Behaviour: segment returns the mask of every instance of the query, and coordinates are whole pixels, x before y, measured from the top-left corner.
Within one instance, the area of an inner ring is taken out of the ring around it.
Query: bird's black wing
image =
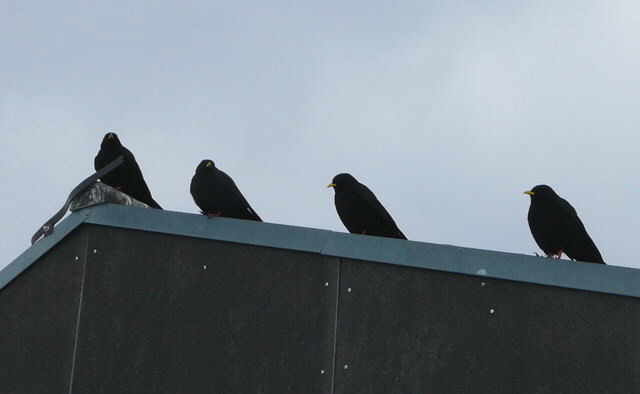
[[[221,176],[224,181],[224,184],[232,194],[238,198],[238,199],[247,210],[251,219],[258,221],[263,221],[259,216],[253,209],[243,195],[231,177],[223,171],[218,170]]]
[[[141,170],[133,154],[130,150],[123,146],[123,153],[125,157],[125,162],[131,166],[129,174],[132,177],[131,182],[131,186],[136,188],[136,194],[139,194],[141,201],[152,207],[159,209],[162,209],[160,205],[153,199],[149,188],[145,181]]]
[[[394,220],[375,195],[367,186],[358,182],[352,186],[352,190],[359,199],[368,206],[382,219],[385,224],[396,231],[397,231],[397,235],[404,239],[407,239],[397,226]]]
[[[577,212],[573,206],[566,200],[560,197],[558,197],[559,201],[559,204],[562,209],[573,216],[577,218]]]
[[[576,225],[576,229],[580,240],[575,247],[577,247],[580,252],[579,256],[574,253],[569,257],[577,260],[605,264],[603,259],[597,247],[592,239],[589,235],[581,219],[579,218],[575,209],[569,202],[562,198],[559,198],[561,207],[568,213],[570,214]]]
[[[105,161],[103,153],[101,148],[97,154],[94,159],[94,168],[97,172],[105,166]]]

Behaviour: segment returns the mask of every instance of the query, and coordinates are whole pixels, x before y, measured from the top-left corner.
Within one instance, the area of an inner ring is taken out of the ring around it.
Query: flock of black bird
[[[604,264],[604,260],[578,216],[575,209],[565,200],[556,194],[550,186],[539,185],[524,193],[531,197],[531,203],[528,214],[529,227],[537,244],[548,257],[560,258],[563,253],[573,260]],[[398,227],[391,216],[368,187],[360,183],[350,174],[344,173],[336,175],[328,186],[333,188],[335,192],[334,200],[338,215],[349,232],[353,233],[403,239],[407,239]],[[190,186],[191,195],[203,214],[209,216],[219,216],[258,221],[262,221],[244,197],[230,176],[216,167],[212,160],[203,160],[197,167]],[[162,209],[152,196],[133,154],[122,145],[117,135],[111,132],[106,134],[94,162],[96,171],[101,169],[120,156],[124,156],[124,163],[100,180],[106,184],[154,208]]]

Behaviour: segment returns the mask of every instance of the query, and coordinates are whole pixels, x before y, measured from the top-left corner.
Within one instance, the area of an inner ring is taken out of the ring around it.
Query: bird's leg
[[[361,233],[362,235],[366,235],[367,234],[367,230],[365,229],[363,229]]]
[[[562,248],[560,251],[550,253],[546,256],[549,258],[556,259],[561,259],[561,257],[564,251]]]
[[[211,213],[207,213],[206,215],[208,219],[212,218],[213,217],[218,217],[220,216],[222,212],[221,211],[219,212]]]

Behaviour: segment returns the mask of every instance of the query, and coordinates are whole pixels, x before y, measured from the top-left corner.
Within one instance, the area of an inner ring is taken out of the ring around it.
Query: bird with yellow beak
[[[343,173],[335,176],[332,181],[326,186],[335,190],[334,201],[338,215],[349,232],[358,234],[371,235],[394,238],[407,239],[397,226],[394,220],[369,188],[356,180],[353,176],[347,173]]]
[[[604,260],[595,244],[587,232],[575,209],[569,202],[557,195],[553,189],[546,185],[539,185],[523,193],[530,196],[531,202],[528,214],[528,221],[531,232],[537,244],[548,257],[560,258],[563,253],[573,260],[604,264]]]

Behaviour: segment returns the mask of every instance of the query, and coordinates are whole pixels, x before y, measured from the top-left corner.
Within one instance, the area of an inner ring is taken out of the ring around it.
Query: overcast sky
[[[0,197],[4,224],[0,229],[0,267],[5,266],[29,246],[29,238],[61,206],[72,188],[93,171],[93,160],[105,132],[116,131],[124,145],[133,151],[155,198],[165,209],[194,213],[198,211],[189,193],[189,182],[200,159],[210,158],[233,179],[264,221],[345,231],[335,211],[332,190],[325,187],[338,172],[349,172],[372,189],[409,239],[528,254],[538,251],[526,222],[529,198],[521,192],[546,182],[575,207],[608,264],[640,268],[635,256],[640,233],[638,199],[640,100],[640,3],[636,1],[348,1],[126,2],[63,2],[5,2],[0,13],[0,177],[3,187]]]

